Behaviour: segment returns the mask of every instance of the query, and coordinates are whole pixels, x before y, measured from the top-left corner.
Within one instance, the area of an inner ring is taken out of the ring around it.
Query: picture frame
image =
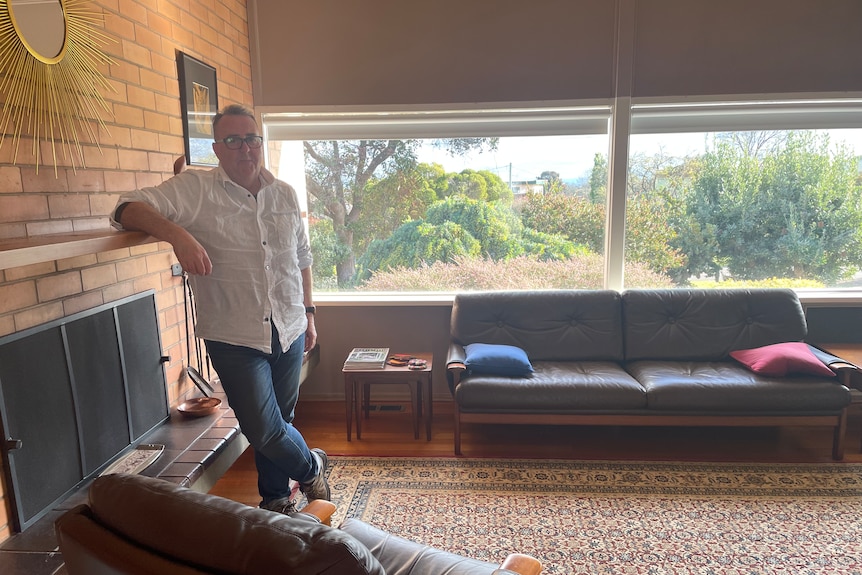
[[[214,167],[218,165],[218,160],[212,149],[213,138],[212,127],[212,120],[218,109],[217,78],[215,68],[181,51],[177,51],[177,62],[184,140],[184,149],[187,165]]]

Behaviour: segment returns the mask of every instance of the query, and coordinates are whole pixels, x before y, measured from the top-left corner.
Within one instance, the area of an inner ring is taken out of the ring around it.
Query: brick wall
[[[183,153],[183,136],[176,62],[177,49],[216,67],[220,107],[233,102],[253,106],[246,0],[94,0],[88,7],[104,16],[104,30],[115,40],[102,48],[114,62],[101,70],[116,92],[104,91],[114,117],[104,117],[107,129],[98,129],[98,142],[83,142],[86,167],[74,169],[60,156],[60,170],[55,178],[52,160],[36,169],[32,155],[26,155],[32,142],[23,137],[16,165],[12,165],[12,147],[8,140],[0,149],[0,240],[108,228],[108,215],[121,192],[161,182],[171,175],[174,159]],[[172,405],[195,389],[184,376],[185,328],[181,280],[171,276],[170,266],[176,259],[167,243],[150,243],[138,246],[9,269],[0,270],[0,337],[147,289],[155,289],[164,351],[172,359],[166,367],[169,395]],[[10,514],[4,486],[0,486],[0,543],[11,535]]]

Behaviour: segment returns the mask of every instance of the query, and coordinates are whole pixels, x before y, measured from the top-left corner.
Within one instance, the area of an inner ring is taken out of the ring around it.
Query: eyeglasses
[[[241,149],[243,142],[251,149],[260,148],[263,140],[262,136],[256,135],[243,137],[237,136],[230,136],[226,137],[221,140],[215,140],[215,143],[223,143],[228,149],[235,150]]]

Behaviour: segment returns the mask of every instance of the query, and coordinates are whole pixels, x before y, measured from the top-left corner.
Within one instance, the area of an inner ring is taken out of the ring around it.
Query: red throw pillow
[[[835,373],[811,352],[807,344],[800,342],[787,342],[750,349],[732,351],[729,355],[753,371],[761,375],[778,377],[793,373],[799,373],[830,377],[834,377]]]

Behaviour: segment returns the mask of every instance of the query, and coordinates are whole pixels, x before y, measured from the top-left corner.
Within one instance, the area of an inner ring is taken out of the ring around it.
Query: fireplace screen
[[[22,531],[67,497],[79,486],[102,471],[117,455],[138,444],[147,433],[167,419],[169,411],[154,295],[152,290],[46,324],[0,338],[0,416],[5,440],[3,450],[7,498],[12,501],[17,530]]]

